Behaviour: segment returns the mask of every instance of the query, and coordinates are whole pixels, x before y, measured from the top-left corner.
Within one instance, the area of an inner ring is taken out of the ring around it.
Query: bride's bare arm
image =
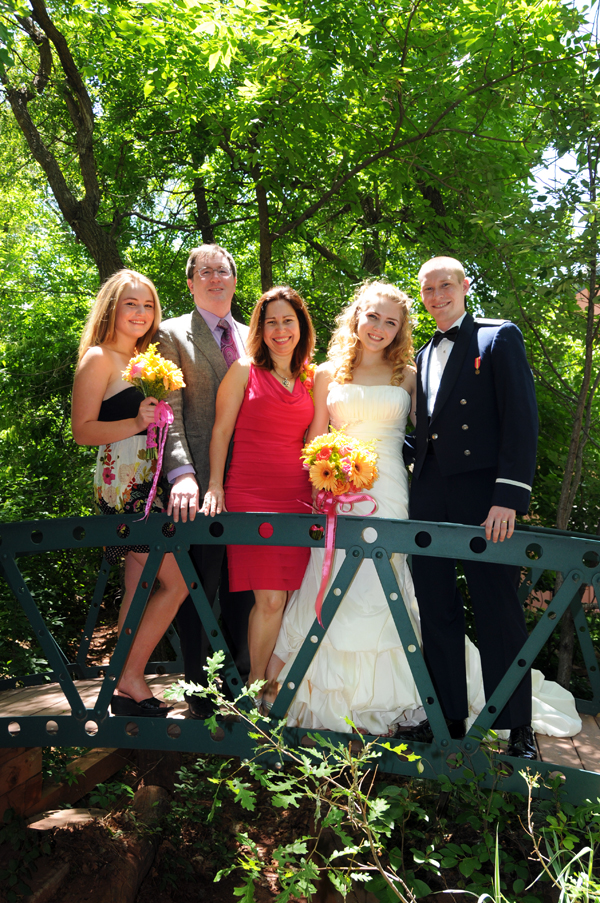
[[[333,375],[329,361],[317,368],[313,393],[315,409],[314,416],[308,431],[306,441],[309,442],[317,436],[321,435],[327,432],[329,423],[329,413],[327,407],[327,399],[329,386],[333,379]]]
[[[416,425],[417,377],[417,373],[414,367],[410,366],[405,368],[403,372],[404,377],[401,386],[411,395],[411,410],[409,415],[413,425]]]

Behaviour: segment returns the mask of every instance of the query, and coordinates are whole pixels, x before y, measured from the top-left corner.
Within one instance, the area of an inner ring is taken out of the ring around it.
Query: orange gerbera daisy
[[[312,483],[318,490],[335,491],[337,481],[334,467],[327,461],[317,461],[311,465],[309,472],[310,479]]]
[[[362,457],[357,457],[352,462],[352,467],[351,480],[358,489],[364,489],[371,488],[378,474],[376,466],[374,462]]]

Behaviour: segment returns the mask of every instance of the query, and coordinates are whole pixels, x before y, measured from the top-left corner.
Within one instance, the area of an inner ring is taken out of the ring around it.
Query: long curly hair
[[[368,306],[368,301],[374,297],[388,299],[397,303],[401,309],[400,326],[398,332],[391,343],[384,350],[384,358],[390,361],[393,366],[391,385],[400,385],[403,381],[404,369],[412,362],[413,356],[412,329],[409,315],[410,299],[405,293],[393,285],[380,281],[367,281],[357,289],[352,303],[341,312],[336,321],[337,325],[329,345],[328,357],[334,366],[334,378],[337,383],[352,382],[352,372],[359,363],[361,356],[361,345],[357,332],[358,315]]]
[[[102,285],[91,309],[86,322],[79,345],[78,361],[80,362],[87,351],[90,347],[113,341],[115,337],[116,312],[119,300],[130,284],[137,284],[148,288],[154,300],[154,319],[149,329],[136,345],[137,352],[142,353],[146,350],[159,326],[161,321],[161,308],[156,288],[150,279],[135,271],[128,269],[122,269],[110,276]]]

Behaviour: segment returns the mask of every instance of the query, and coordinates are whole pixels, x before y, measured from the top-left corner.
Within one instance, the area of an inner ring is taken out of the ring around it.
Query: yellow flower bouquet
[[[138,354],[131,359],[122,374],[123,379],[132,383],[142,391],[145,397],[153,396],[159,401],[164,400],[169,392],[185,387],[182,371],[172,362],[164,358],[157,351],[157,343],[149,345],[146,352]]]
[[[153,482],[146,504],[143,519],[148,517],[156,494],[168,429],[174,420],[172,408],[164,400],[169,392],[185,387],[182,371],[172,362],[164,358],[157,351],[157,343],[149,345],[146,351],[131,358],[126,368],[122,373],[123,379],[131,383],[141,390],[145,397],[155,397],[158,402],[154,410],[154,422],[147,428],[146,459],[158,459]]]
[[[376,464],[377,456],[374,445],[349,436],[342,429],[318,436],[305,446],[302,453],[303,465],[308,469],[311,483],[320,491],[330,492],[336,496],[370,489],[379,475]]]

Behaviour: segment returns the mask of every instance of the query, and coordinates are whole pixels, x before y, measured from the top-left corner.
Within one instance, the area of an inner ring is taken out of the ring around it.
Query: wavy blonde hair
[[[336,321],[337,325],[332,337],[328,351],[328,357],[334,366],[334,378],[336,382],[341,383],[352,381],[352,372],[359,362],[361,354],[361,345],[357,332],[358,315],[367,307],[369,299],[373,297],[388,299],[397,303],[401,309],[400,326],[398,332],[391,343],[384,350],[384,358],[390,361],[393,366],[391,385],[400,385],[403,381],[404,369],[412,362],[413,356],[412,330],[409,316],[410,300],[406,294],[393,285],[380,281],[370,281],[362,284],[355,293],[353,302],[341,312]]]
[[[154,300],[155,307],[153,323],[145,334],[136,344],[137,353],[142,353],[146,350],[159,326],[161,321],[161,308],[156,288],[150,279],[135,271],[128,269],[123,269],[116,272],[103,283],[88,316],[80,341],[78,357],[79,363],[90,347],[114,341],[115,335],[116,310],[120,299],[128,286],[138,284],[148,288]]]

